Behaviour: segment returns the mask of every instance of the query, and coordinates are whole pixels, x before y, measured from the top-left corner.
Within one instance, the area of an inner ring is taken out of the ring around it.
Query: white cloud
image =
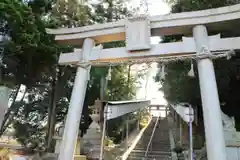
[[[170,7],[164,2],[162,1],[164,0],[148,0],[148,4],[149,10],[148,10],[150,15],[159,15],[168,14],[170,11]]]
[[[168,14],[170,11],[170,7],[162,0],[146,0],[146,1],[148,5],[148,12],[151,16],[158,15]],[[130,0],[130,6],[133,6],[135,8],[139,6],[140,6],[140,4],[142,0]]]

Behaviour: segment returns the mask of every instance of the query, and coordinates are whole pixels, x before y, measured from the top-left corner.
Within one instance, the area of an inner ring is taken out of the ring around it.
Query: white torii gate
[[[77,73],[74,85],[68,113],[63,138],[63,143],[59,157],[59,160],[70,160],[73,158],[74,146],[77,136],[78,128],[81,116],[83,103],[89,74],[90,64],[95,65],[99,63],[108,62],[114,63],[121,61],[128,61],[132,59],[144,59],[167,56],[182,56],[197,53],[197,55],[205,55],[205,58],[201,58],[197,62],[200,84],[206,139],[207,152],[209,160],[226,160],[226,156],[225,145],[219,100],[213,64],[209,53],[202,52],[203,47],[211,51],[224,51],[232,49],[240,49],[240,37],[226,38],[221,38],[220,35],[208,36],[207,27],[209,31],[219,32],[222,30],[231,30],[233,26],[239,26],[240,14],[240,4],[231,6],[206,10],[150,17],[135,17],[115,22],[103,24],[99,24],[77,28],[47,29],[47,33],[56,35],[55,39],[60,43],[75,44],[83,44],[81,49],[76,49],[74,53],[62,54],[59,60],[59,64],[63,65],[70,64],[74,64],[78,65]],[[182,42],[168,43],[153,45],[150,44],[150,36],[177,35],[177,34],[186,35],[193,35],[193,37],[183,37]],[[95,42],[100,43],[111,42],[120,40],[126,40],[126,47],[107,49],[101,49],[98,47],[94,47]]]

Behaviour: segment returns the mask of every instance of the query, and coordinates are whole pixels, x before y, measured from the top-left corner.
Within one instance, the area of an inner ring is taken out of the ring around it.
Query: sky
[[[164,98],[164,94],[158,89],[162,86],[154,81],[154,78],[158,70],[157,65],[155,62],[154,64],[152,64],[150,70],[149,68],[149,73],[148,82],[147,89],[146,91],[145,85],[147,80],[146,79],[141,83],[143,84],[142,88],[138,90],[137,97],[138,99],[142,99],[145,98],[146,93],[148,95],[146,96],[148,100],[151,100],[151,104],[167,104],[166,100]],[[167,4],[162,1],[164,0],[147,0],[148,6],[148,14],[151,16],[167,14],[170,12],[170,8]],[[159,43],[160,39],[160,37],[152,37],[151,39],[151,43],[154,44],[155,44]],[[141,0],[132,0],[132,5],[136,6],[139,5],[140,1]]]
[[[170,7],[162,0],[145,0],[148,4],[148,11],[149,15],[153,16],[158,15],[168,14],[170,11]],[[131,5],[136,6],[137,6],[141,3],[139,2],[144,0],[131,0]]]

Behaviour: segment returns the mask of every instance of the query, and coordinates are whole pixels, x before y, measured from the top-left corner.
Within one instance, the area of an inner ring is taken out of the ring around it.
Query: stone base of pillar
[[[74,160],[87,160],[87,157],[84,155],[75,155],[74,158]]]
[[[227,148],[228,147],[240,147],[240,132],[228,131],[224,131],[224,135]]]
[[[239,156],[240,150],[240,132],[232,131],[224,131],[224,134],[226,146],[227,160],[240,160],[240,154]]]
[[[80,136],[77,140],[75,150],[75,155],[80,155],[81,153],[81,145]]]

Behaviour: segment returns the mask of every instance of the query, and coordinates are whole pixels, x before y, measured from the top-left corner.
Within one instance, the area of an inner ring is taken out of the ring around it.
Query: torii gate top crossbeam
[[[240,12],[240,4],[237,5],[207,10],[180,13],[149,17],[150,24],[151,30],[151,36],[170,35],[184,34],[182,35],[191,34],[193,26],[201,24],[205,24],[208,28],[208,30],[212,31],[227,30],[231,29],[230,26],[239,26]],[[55,39],[60,42],[64,43],[73,44],[81,44],[85,38],[93,38],[97,43],[101,43],[114,41],[125,40],[125,29],[126,20],[120,20],[120,21],[102,24],[97,24],[89,26],[74,28],[49,29],[47,29],[47,33],[56,35]]]

